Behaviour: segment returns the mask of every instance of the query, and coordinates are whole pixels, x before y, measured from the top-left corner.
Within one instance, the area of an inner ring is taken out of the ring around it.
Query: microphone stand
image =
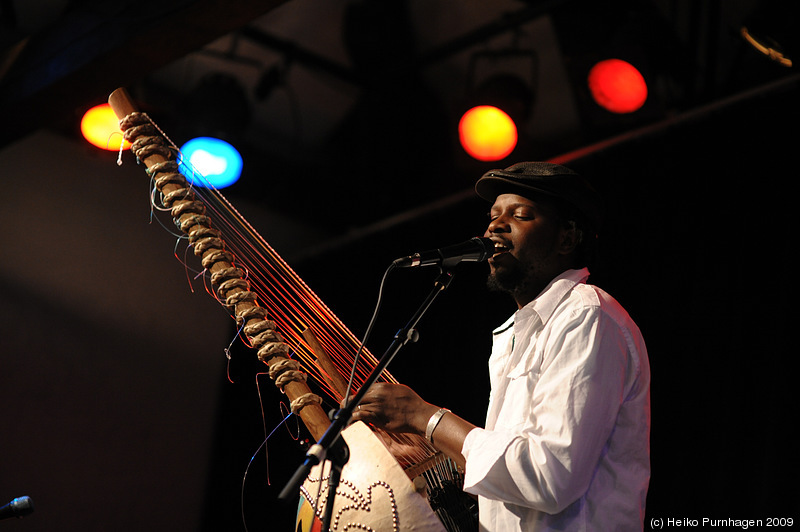
[[[440,268],[440,275],[434,283],[434,287],[404,328],[397,332],[391,344],[351,401],[334,414],[330,426],[317,443],[310,447],[303,463],[297,470],[279,495],[279,500],[288,501],[296,494],[312,468],[327,458],[332,462],[328,494],[322,527],[322,532],[328,532],[333,511],[333,503],[342,468],[349,459],[349,451],[341,433],[348,424],[354,410],[360,403],[369,388],[379,377],[402,347],[411,341],[416,342],[419,334],[413,329],[439,294],[449,286],[453,278],[452,270]]]

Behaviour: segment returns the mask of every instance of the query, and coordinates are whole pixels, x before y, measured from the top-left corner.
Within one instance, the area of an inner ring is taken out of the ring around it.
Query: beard
[[[490,272],[486,282],[487,287],[490,291],[511,293],[512,294],[516,292],[518,287],[524,283],[524,273],[518,268],[511,271],[496,271]]]
[[[537,261],[532,261],[525,263],[517,262],[511,265],[506,264],[502,267],[495,268],[490,272],[486,282],[487,288],[491,291],[507,293],[519,302],[524,298],[531,300],[539,294],[552,279],[555,275],[544,271],[541,264]]]

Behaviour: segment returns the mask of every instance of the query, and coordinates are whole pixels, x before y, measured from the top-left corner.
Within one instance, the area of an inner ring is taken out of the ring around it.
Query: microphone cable
[[[350,398],[351,391],[355,376],[357,365],[360,357],[370,336],[379,314],[382,303],[386,281],[389,275],[396,267],[396,263],[390,263],[384,272],[380,282],[376,304],[366,330],[359,347],[355,355],[343,401],[346,405]]]

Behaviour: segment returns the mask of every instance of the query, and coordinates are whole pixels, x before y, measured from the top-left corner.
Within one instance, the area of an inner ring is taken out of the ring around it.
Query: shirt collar
[[[587,268],[567,270],[552,280],[542,292],[532,301],[517,311],[499,327],[493,331],[493,335],[498,335],[511,328],[517,320],[523,321],[534,313],[538,315],[541,323],[545,323],[547,319],[551,316],[560,302],[572,288],[578,284],[586,283],[590,274]]]
[[[589,276],[589,272],[587,268],[571,269],[564,272],[552,280],[542,292],[532,301],[516,312],[521,318],[532,312],[536,313],[539,317],[542,323],[545,323],[553,313],[558,305],[564,298],[576,285],[585,283]]]

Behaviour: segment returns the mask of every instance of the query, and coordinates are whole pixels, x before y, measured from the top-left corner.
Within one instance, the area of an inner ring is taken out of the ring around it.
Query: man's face
[[[555,210],[550,204],[536,201],[514,194],[500,194],[490,210],[490,222],[484,236],[491,238],[495,243],[495,254],[489,259],[490,273],[488,284],[492,288],[499,289],[510,293],[521,306],[534,299],[549,282],[564,270],[562,238],[563,229],[560,225]]]

